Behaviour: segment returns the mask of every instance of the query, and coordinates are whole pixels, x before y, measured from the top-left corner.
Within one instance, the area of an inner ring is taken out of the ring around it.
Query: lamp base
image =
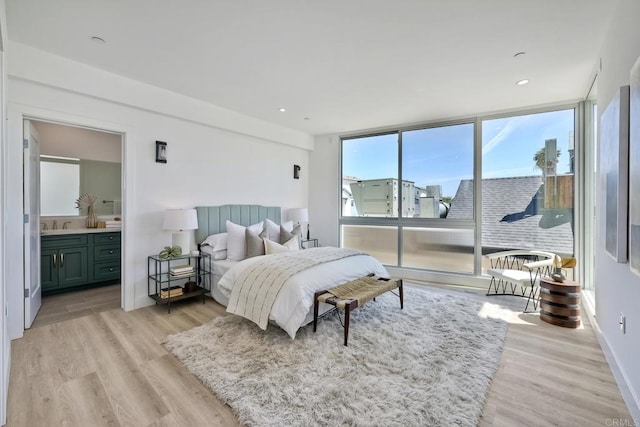
[[[191,248],[190,237],[190,233],[185,231],[176,232],[172,233],[172,246],[179,246],[182,250],[182,255],[186,255],[189,254]]]

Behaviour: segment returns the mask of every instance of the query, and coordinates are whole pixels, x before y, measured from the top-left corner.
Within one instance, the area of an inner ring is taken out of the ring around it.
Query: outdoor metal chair
[[[530,303],[533,303],[534,311],[538,308],[538,289],[541,276],[548,276],[552,273],[555,254],[548,252],[528,250],[512,250],[493,253],[485,256],[490,260],[490,268],[487,272],[492,278],[486,295],[514,295],[527,298],[527,303],[524,310],[526,313]]]

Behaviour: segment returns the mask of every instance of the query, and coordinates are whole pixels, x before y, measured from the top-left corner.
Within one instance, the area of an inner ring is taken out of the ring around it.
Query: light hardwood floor
[[[200,325],[216,316],[225,315],[224,309],[209,298],[205,305],[199,299],[177,303],[168,315],[165,306],[153,306],[129,312],[114,309],[29,329],[23,338],[12,342],[12,361],[9,391],[8,426],[51,426],[58,425],[81,426],[118,425],[143,426],[235,426],[239,423],[229,407],[223,404],[183,368],[160,344],[167,335]],[[611,420],[627,420],[625,426],[633,424],[590,325],[586,322],[582,329],[566,329],[541,322],[537,315],[516,313],[509,327],[501,362],[491,385],[480,426],[505,426],[526,425],[597,426],[614,425]],[[512,297],[488,300],[518,308],[522,300]],[[488,299],[482,295],[466,293],[473,298]],[[439,292],[461,292],[436,288]]]
[[[37,327],[101,312],[119,308],[121,305],[121,288],[120,284],[106,286],[42,297],[42,305],[33,323],[32,327]]]

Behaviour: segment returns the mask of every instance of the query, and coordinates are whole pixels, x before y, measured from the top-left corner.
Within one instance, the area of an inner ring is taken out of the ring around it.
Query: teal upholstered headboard
[[[196,207],[198,219],[198,228],[195,233],[196,244],[200,243],[207,237],[214,234],[226,232],[226,219],[237,224],[247,226],[260,222],[268,218],[278,224],[281,222],[281,207],[268,207],[257,205],[224,205],[222,206],[214,206]]]

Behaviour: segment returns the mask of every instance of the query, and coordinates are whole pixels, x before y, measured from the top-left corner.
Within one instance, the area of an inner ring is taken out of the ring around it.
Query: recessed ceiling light
[[[103,38],[96,36],[92,36],[91,39],[94,43],[101,44],[105,44],[106,42]]]
[[[280,108],[279,111],[282,112],[286,112],[286,109],[284,108]]]
[[[529,83],[529,80],[527,79],[523,79],[518,81],[515,83],[519,86],[525,85]]]
[[[310,120],[310,118],[308,117],[304,117],[304,120]]]
[[[515,59],[516,58],[520,56],[522,56],[526,54],[527,53],[523,51],[519,51],[521,52],[518,52],[513,55]]]

